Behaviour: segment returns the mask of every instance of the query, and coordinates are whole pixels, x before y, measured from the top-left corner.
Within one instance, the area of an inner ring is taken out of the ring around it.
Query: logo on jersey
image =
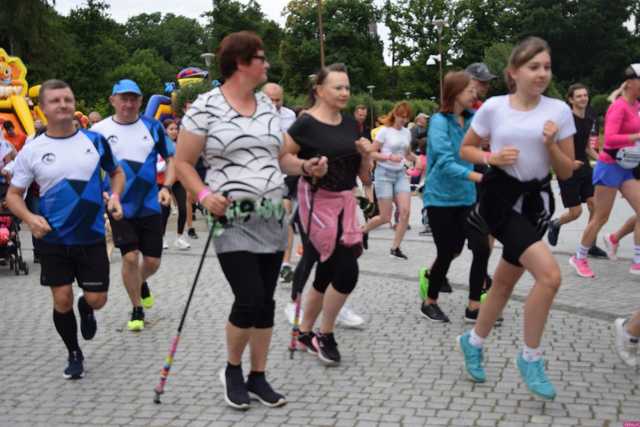
[[[118,137],[116,135],[112,135],[107,138],[107,142],[110,144],[116,144],[118,141]]]
[[[91,148],[87,148],[85,152],[85,154],[92,154],[92,152],[93,152]]]
[[[42,163],[47,164],[45,165],[50,165],[54,163],[56,159],[56,157],[54,153],[47,153],[43,155],[41,159]]]

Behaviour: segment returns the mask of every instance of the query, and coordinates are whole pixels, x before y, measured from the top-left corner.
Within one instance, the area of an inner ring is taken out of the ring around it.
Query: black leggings
[[[178,235],[183,234],[187,217],[187,195],[186,191],[180,182],[175,182],[172,187],[172,192],[177,203],[178,212],[177,231]],[[168,220],[171,211],[170,206],[161,205],[162,225],[163,236],[165,233]],[[162,185],[158,183],[158,188],[161,189]]]
[[[274,321],[275,305],[274,296],[283,257],[283,251],[274,253],[258,254],[245,251],[237,251],[218,254],[218,259],[224,274],[231,287],[235,297],[228,320],[233,325],[241,329],[254,328],[265,329],[273,327]]]
[[[469,276],[469,299],[479,302],[487,272],[490,253],[489,236],[481,232],[467,222],[467,218],[471,208],[466,206],[458,207],[437,207],[429,206],[427,210],[429,223],[437,250],[437,256],[430,270],[428,295],[430,299],[437,300],[442,285],[445,281],[451,263],[462,251],[466,239],[468,242],[468,246],[473,255],[473,259]]]

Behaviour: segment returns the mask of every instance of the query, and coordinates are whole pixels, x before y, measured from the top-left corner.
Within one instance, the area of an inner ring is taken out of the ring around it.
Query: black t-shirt
[[[592,127],[596,123],[596,132],[597,130],[597,123],[594,118],[587,114],[583,119],[573,114],[576,129],[576,133],[574,136],[575,159],[587,163],[588,161],[586,150],[589,142],[589,138]]]
[[[358,174],[361,158],[356,148],[355,141],[359,139],[357,123],[354,118],[348,115],[342,114],[342,122],[338,125],[331,125],[320,122],[309,114],[304,114],[294,122],[287,132],[300,147],[299,158],[306,159],[325,155],[328,159],[328,173],[318,181],[318,187],[331,191],[341,191],[350,190],[356,186],[356,178]]]

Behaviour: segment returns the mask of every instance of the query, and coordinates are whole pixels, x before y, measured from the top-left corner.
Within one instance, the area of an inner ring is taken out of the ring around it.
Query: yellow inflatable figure
[[[11,120],[18,131],[23,132],[28,135],[33,135],[35,131],[33,118],[25,98],[27,94],[28,85],[26,79],[27,70],[20,58],[9,56],[4,49],[0,48],[0,117],[4,120]]]

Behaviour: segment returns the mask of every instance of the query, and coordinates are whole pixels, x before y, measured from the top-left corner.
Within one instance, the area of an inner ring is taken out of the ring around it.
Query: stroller
[[[4,197],[6,194],[6,186],[0,185],[0,264],[9,265],[10,271],[14,271],[17,276],[22,272],[27,275],[29,271],[28,266],[22,256],[21,244],[19,234],[20,229],[17,218],[11,214],[6,207],[4,201]]]

